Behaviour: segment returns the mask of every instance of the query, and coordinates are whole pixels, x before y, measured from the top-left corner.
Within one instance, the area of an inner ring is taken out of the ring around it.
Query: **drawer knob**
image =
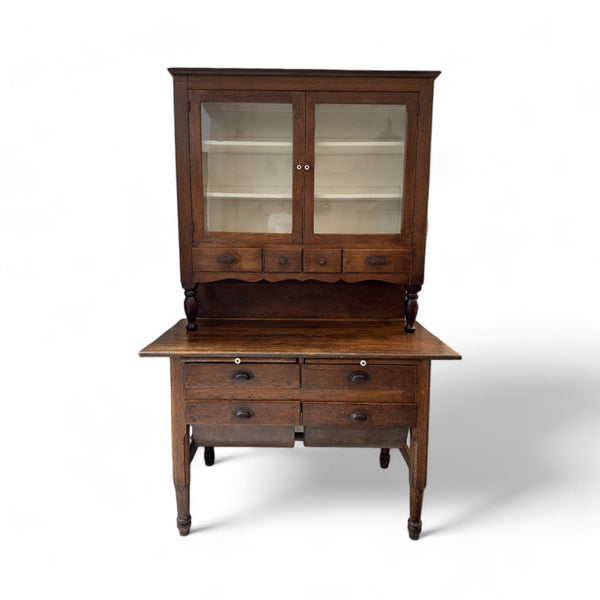
[[[223,264],[232,264],[236,262],[237,262],[237,258],[233,255],[228,253],[224,253],[224,254],[219,255],[216,260],[218,263]]]
[[[235,371],[232,376],[232,380],[239,381],[248,381],[254,378],[253,374],[251,372],[247,371]]]
[[[279,264],[282,266],[286,265],[288,261],[287,257],[280,257],[279,260]]]
[[[362,422],[366,421],[368,417],[366,413],[362,411],[355,411],[350,414],[350,419],[355,422]]]
[[[328,260],[324,257],[322,257],[318,259],[318,264],[322,266],[326,265],[327,261]]]
[[[383,256],[372,256],[368,258],[367,263],[370,265],[375,265],[373,266],[381,265],[385,265],[386,263],[386,258]]]
[[[358,384],[362,384],[366,383],[370,380],[370,376],[367,372],[363,371],[354,371],[349,375],[348,380],[353,383]]]
[[[234,413],[234,417],[242,419],[249,419],[252,417],[252,413],[249,410],[245,409],[237,409]]]

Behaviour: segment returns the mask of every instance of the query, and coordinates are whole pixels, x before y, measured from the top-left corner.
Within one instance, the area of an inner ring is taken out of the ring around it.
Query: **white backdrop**
[[[597,550],[600,539],[598,319],[598,142],[600,138],[597,21],[592,2],[441,2],[191,2],[96,2],[14,2],[0,14],[0,108],[1,388],[0,449],[3,489],[0,499],[0,591],[5,598],[163,598],[186,594],[204,598],[388,598],[401,593],[427,598],[522,598],[562,593],[584,598],[598,597]],[[183,315],[177,243],[171,66],[441,70],[435,93],[427,265],[419,321],[465,356],[462,362],[433,364],[429,487],[425,495],[422,539],[414,544],[407,537],[408,495],[405,469],[397,452],[388,471],[379,470],[376,450],[296,449],[217,449],[217,465],[207,470],[199,459],[192,468],[192,536],[179,538],[170,468],[168,360],[137,358],[137,351]]]

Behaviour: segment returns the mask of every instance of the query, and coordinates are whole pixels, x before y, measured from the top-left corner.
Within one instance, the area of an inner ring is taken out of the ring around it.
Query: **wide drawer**
[[[243,397],[247,394],[256,393],[266,389],[298,389],[300,385],[299,365],[295,363],[243,363],[238,365],[230,363],[185,363],[184,383],[185,389],[193,397],[219,398],[226,397]]]
[[[193,271],[222,272],[238,272],[242,271],[257,272],[262,271],[262,248],[206,248],[194,248],[192,251]]]
[[[346,273],[410,273],[412,265],[412,259],[411,252],[407,250],[345,250],[343,252],[343,271]]]
[[[306,427],[313,426],[384,427],[415,427],[417,422],[417,406],[413,404],[367,403],[358,403],[354,404],[331,402],[304,402],[302,410],[303,425]]]
[[[418,366],[414,364],[404,365],[368,365],[363,367],[355,364],[312,363],[303,365],[302,387],[305,389],[375,391],[391,390],[396,391],[417,389]]]
[[[219,400],[215,401],[187,402],[186,407],[186,420],[187,424],[226,425],[233,424],[251,427],[255,425],[287,425],[291,426],[300,425],[300,401],[254,401],[250,402],[239,400]]]

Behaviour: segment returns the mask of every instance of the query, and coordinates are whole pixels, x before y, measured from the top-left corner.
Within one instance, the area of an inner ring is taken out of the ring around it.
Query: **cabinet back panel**
[[[404,286],[375,281],[355,283],[338,282],[334,283],[311,281],[286,281],[273,283],[264,281],[253,283],[231,280],[209,283],[198,284],[197,294],[203,318],[229,318],[338,319],[404,319]]]

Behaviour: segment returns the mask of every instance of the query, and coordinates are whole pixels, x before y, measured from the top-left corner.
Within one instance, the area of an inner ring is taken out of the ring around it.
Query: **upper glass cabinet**
[[[293,197],[293,124],[291,104],[250,102],[202,102],[201,107],[203,201],[205,230],[211,232],[292,233]]]
[[[315,107],[314,176],[314,234],[400,234],[402,225],[402,209],[406,131],[406,105],[350,104],[333,104],[317,103]]]

